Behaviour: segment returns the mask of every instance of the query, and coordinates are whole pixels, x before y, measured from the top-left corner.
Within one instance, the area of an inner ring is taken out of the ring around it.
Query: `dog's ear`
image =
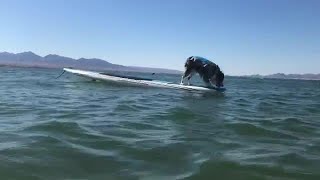
[[[188,58],[188,60],[193,61],[195,61],[197,59],[193,56],[192,56]]]

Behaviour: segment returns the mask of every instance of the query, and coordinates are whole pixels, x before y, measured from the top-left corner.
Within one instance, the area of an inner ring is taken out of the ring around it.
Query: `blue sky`
[[[218,64],[226,74],[232,75],[255,74],[267,74],[279,72],[290,73],[320,73],[320,0],[218,0],[122,0],[67,0],[0,0],[0,51],[16,52],[32,51],[40,55],[57,54],[75,58],[85,57],[89,58],[93,57],[101,58],[116,64],[167,68],[183,70],[183,64],[186,58],[192,55],[203,56]]]

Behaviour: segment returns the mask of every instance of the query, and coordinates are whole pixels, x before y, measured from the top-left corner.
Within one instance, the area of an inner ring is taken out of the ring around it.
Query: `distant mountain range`
[[[57,68],[70,67],[75,68],[82,69],[104,71],[102,70],[123,71],[148,72],[149,73],[160,73],[181,74],[181,71],[168,69],[159,68],[137,67],[114,64],[104,60],[95,58],[87,59],[85,58],[75,59],[58,55],[50,54],[43,57],[29,51],[29,52],[16,53],[0,52],[0,65],[10,66],[27,67],[34,67]],[[320,80],[320,74],[292,74],[276,73],[278,74],[264,75],[249,75],[243,77],[262,78],[288,79],[318,80]]]
[[[102,70],[125,71],[145,72],[156,73],[164,73],[177,74],[177,73],[181,74],[181,71],[168,69],[158,68],[138,67],[118,65],[119,64],[114,64],[104,60],[95,58],[89,59],[84,58],[76,59],[71,58],[58,55],[49,54],[49,55],[43,57],[29,51],[29,52],[16,53],[0,52],[0,65],[12,66],[27,67],[37,67],[54,68],[58,68],[69,67],[82,69],[93,70]]]
[[[293,79],[310,80],[320,80],[320,74],[289,74],[279,73],[275,73],[277,74],[266,75],[262,76],[264,75],[254,75],[244,76],[246,77],[261,78],[265,78],[282,79]]]

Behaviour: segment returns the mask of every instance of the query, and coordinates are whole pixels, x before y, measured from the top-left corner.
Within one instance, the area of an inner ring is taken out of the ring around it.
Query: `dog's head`
[[[215,77],[216,81],[216,86],[218,87],[222,87],[225,85],[223,84],[224,78],[224,73],[223,72],[219,70],[216,74],[216,79]]]

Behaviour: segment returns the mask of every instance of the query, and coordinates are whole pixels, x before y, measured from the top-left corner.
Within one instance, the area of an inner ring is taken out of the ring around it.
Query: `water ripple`
[[[5,179],[207,179],[319,179],[320,155],[320,100],[319,83],[315,81],[260,79],[226,77],[226,85],[229,89],[224,93],[194,93],[176,90],[124,86],[92,81],[87,79],[67,74],[58,79],[54,79],[60,71],[48,69],[16,68],[0,67],[1,78],[0,117],[0,176]],[[162,74],[154,76],[162,80],[177,82],[180,76]],[[132,73],[132,75],[151,76],[147,74]],[[192,82],[200,83],[199,79]]]

